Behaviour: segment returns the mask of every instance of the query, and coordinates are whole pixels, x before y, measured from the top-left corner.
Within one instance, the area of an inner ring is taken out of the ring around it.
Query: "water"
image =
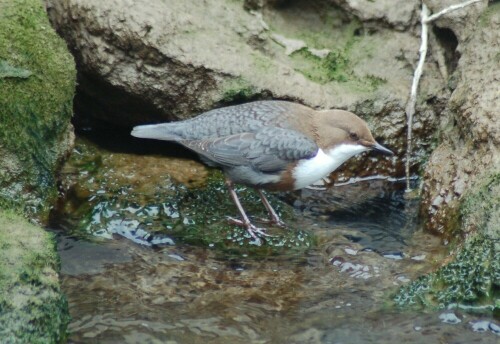
[[[176,238],[161,245],[148,245],[136,239],[145,235],[127,235],[128,231],[101,236],[92,233],[82,234],[81,219],[94,199],[103,196],[114,197],[125,185],[127,192],[122,199],[132,198],[136,205],[149,204],[151,213],[145,213],[153,226],[160,211],[154,211],[154,202],[147,198],[153,191],[160,192],[155,182],[169,185],[164,176],[166,167],[172,179],[183,178],[197,185],[196,176],[207,174],[204,168],[185,158],[159,157],[88,148],[91,143],[79,141],[80,154],[99,155],[99,163],[92,167],[75,164],[65,167],[67,193],[55,213],[52,225],[57,234],[62,266],[62,287],[68,298],[72,321],[69,327],[71,343],[392,343],[397,342],[426,343],[498,343],[498,322],[486,317],[470,315],[456,310],[424,311],[397,310],[391,303],[392,296],[400,286],[435,268],[446,255],[446,249],[437,238],[419,230],[417,200],[406,200],[404,196],[404,182],[373,180],[331,188],[325,191],[306,190],[281,197],[294,208],[289,220],[291,226],[312,231],[318,240],[313,248],[290,252],[246,251],[227,251],[206,243],[190,244]],[[183,216],[182,210],[164,213],[177,219]],[[118,211],[112,221],[130,221]],[[80,186],[69,188],[70,180]],[[96,183],[96,180],[106,181],[107,185]]]

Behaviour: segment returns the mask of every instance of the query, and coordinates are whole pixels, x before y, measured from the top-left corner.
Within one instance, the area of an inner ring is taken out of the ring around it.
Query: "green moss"
[[[348,66],[348,60],[346,54],[338,51],[332,51],[323,59],[322,64],[326,72],[326,77],[331,81],[339,81],[343,82],[347,81],[347,76],[344,74],[345,70]]]
[[[387,80],[383,78],[378,77],[373,75],[368,75],[365,77],[365,81],[369,88],[374,89],[375,89],[382,85],[387,83]]]
[[[51,27],[41,0],[0,0],[0,157],[0,209],[12,209],[46,218],[51,202],[56,199],[55,174],[65,149],[60,143],[68,138],[76,73],[74,62],[65,45]],[[68,316],[66,300],[60,292],[58,276],[59,264],[52,236],[41,229],[12,214],[1,210],[0,215],[0,334],[3,343],[54,343],[64,339]]]
[[[486,310],[495,312],[499,312],[500,284],[500,174],[494,174],[474,187],[475,191],[465,195],[460,207],[460,224],[462,232],[468,233],[469,237],[459,250],[452,262],[442,267],[435,272],[421,277],[408,285],[400,289],[395,298],[396,303],[401,306],[418,305],[441,308],[454,304],[465,309],[482,311]]]
[[[285,229],[273,227],[266,224],[260,224],[257,220],[253,220],[255,224],[268,228],[268,233],[274,236],[262,241],[263,246],[255,246],[253,240],[245,229],[230,224],[227,220],[227,216],[239,217],[234,204],[231,200],[225,186],[222,175],[219,171],[213,171],[204,188],[189,189],[179,188],[175,196],[168,201],[169,206],[173,207],[179,211],[181,217],[175,220],[167,219],[163,222],[165,227],[171,229],[164,232],[187,243],[214,247],[226,252],[231,252],[239,253],[243,252],[250,253],[254,256],[260,254],[273,254],[296,251],[301,252],[314,245],[314,239],[311,234],[300,229]],[[236,190],[243,205],[249,215],[258,218],[267,218],[267,214],[255,189],[240,186]],[[292,213],[290,208],[272,195],[267,194],[268,198],[273,207],[281,217],[290,222]]]
[[[496,2],[490,2],[488,6],[485,10],[481,15],[479,19],[479,23],[480,27],[485,27],[490,26],[491,18],[493,16],[499,13],[500,13],[500,3]]]
[[[220,101],[225,104],[230,103],[240,103],[251,100],[257,96],[258,92],[256,88],[248,82],[241,78],[235,78],[225,84],[224,90]]]
[[[493,311],[500,295],[500,256],[495,248],[492,240],[481,235],[468,243],[462,248],[453,261],[433,273],[421,277],[408,285],[401,288],[395,298],[396,303],[401,306],[421,305],[429,307],[444,308],[452,304],[456,304],[466,308]]]
[[[331,51],[324,59],[314,55],[313,55],[306,47],[295,52],[291,55],[295,60],[297,66],[295,69],[311,80],[318,83],[323,84],[334,81],[343,82],[347,81],[349,72],[346,70],[349,62],[345,54],[340,51]]]
[[[272,73],[275,68],[276,70],[276,67],[270,59],[259,52],[253,52],[252,55],[254,63],[254,66],[260,70],[261,72]]]
[[[286,229],[271,226],[257,219],[267,219],[268,215],[255,189],[238,186],[237,192],[243,205],[255,224],[269,229],[269,233],[276,237],[263,239],[259,247],[244,229],[229,223],[228,216],[239,218],[239,214],[229,195],[221,171],[214,169],[209,171],[208,176],[202,181],[193,180],[188,186],[174,181],[166,174],[152,165],[152,170],[147,173],[149,181],[127,177],[137,173],[136,168],[148,169],[135,158],[136,166],[127,171],[122,160],[115,154],[101,150],[88,141],[78,140],[76,148],[79,154],[73,154],[63,170],[70,172],[63,184],[72,185],[67,192],[68,198],[60,204],[65,206],[53,213],[65,223],[64,227],[75,229],[71,234],[88,239],[94,236],[109,236],[112,232],[127,236],[140,237],[148,234],[164,236],[189,244],[212,247],[223,252],[248,252],[255,256],[260,253],[265,254],[304,252],[315,243],[312,235],[300,228],[293,228],[291,207],[277,199],[273,194],[268,195],[269,200],[275,209],[292,228]],[[163,157],[161,163],[167,165],[181,165],[178,159]],[[186,170],[177,172],[186,175],[192,173],[188,171],[192,165],[185,165]],[[128,175],[123,179],[122,174]]]
[[[500,173],[497,172],[491,175],[482,182],[477,184],[474,188],[477,191],[466,195],[460,205],[460,219],[463,224],[463,228],[467,230],[468,233],[473,232],[482,232],[499,241],[500,237],[500,210]]]
[[[326,84],[332,82],[349,83],[349,86],[360,91],[369,91],[374,90],[388,81],[372,75],[368,75],[364,77],[360,77],[355,74],[352,67],[352,63],[349,58],[349,52],[356,39],[354,38],[346,43],[345,49],[330,51],[326,57],[322,58],[311,53],[308,48],[304,48],[295,52],[290,56],[294,59],[295,69],[312,81],[322,84]]]
[[[351,50],[360,39],[353,34],[361,27],[360,23],[355,20],[350,21],[348,25],[340,25],[341,19],[339,16],[339,12],[331,8],[324,8],[325,11],[321,17],[321,22],[315,30],[308,30],[293,32],[294,36],[306,43],[307,47],[294,52],[290,56],[296,71],[300,72],[309,79],[315,82],[322,84],[333,82],[359,81],[352,71],[352,64],[349,57]],[[309,48],[322,49],[329,49],[330,51],[326,57],[322,58],[311,53]],[[336,27],[334,31],[332,34],[332,27]]]
[[[63,41],[59,38],[51,27],[41,1],[37,0],[0,0],[0,109],[0,154],[4,158],[0,168],[0,207],[15,207],[30,213],[38,212],[42,215],[47,214],[50,202],[56,198],[55,180],[54,176],[62,154],[59,144],[67,138],[72,112],[72,100],[74,92],[76,75],[74,62]]]
[[[55,343],[63,341],[66,335],[66,327],[69,321],[67,301],[61,292],[57,272],[59,268],[59,260],[55,247],[55,242],[53,236],[42,229],[30,224],[25,220],[10,212],[0,211],[0,267],[0,338],[7,343]]]

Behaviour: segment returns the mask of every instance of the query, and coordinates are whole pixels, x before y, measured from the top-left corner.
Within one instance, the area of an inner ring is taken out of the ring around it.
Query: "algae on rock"
[[[36,344],[60,342],[65,338],[65,331],[69,319],[66,298],[61,294],[58,273],[60,267],[59,257],[56,252],[53,235],[28,222],[20,216],[8,211],[0,211],[0,342],[5,343],[29,343]]]
[[[116,234],[123,236],[143,245],[173,244],[173,240],[217,249],[227,252],[249,252],[267,254],[302,252],[313,246],[314,236],[300,229],[270,228],[270,233],[276,236],[265,238],[259,247],[245,229],[229,224],[227,216],[238,216],[237,210],[230,198],[221,171],[209,170],[199,163],[188,159],[150,155],[140,156],[106,151],[85,140],[78,139],[75,150],[79,154],[73,154],[63,168],[62,188],[66,198],[53,214],[62,220],[64,226],[76,229],[70,234],[82,237],[96,236],[108,238]],[[251,188],[239,186],[237,192],[248,214],[260,218],[267,218],[267,213],[257,192]],[[270,194],[269,199],[276,211],[288,221],[292,209]]]
[[[68,51],[64,42],[51,27],[41,2],[36,0],[0,0],[0,155],[2,159],[0,166],[0,207],[5,208],[16,208],[28,214],[36,214],[43,219],[47,216],[50,204],[57,197],[55,176],[57,170],[72,144],[73,134],[70,119],[72,115],[72,103],[75,87],[76,73],[74,61]]]
[[[70,122],[76,75],[75,64],[64,43],[51,27],[42,3],[38,0],[0,0],[0,210],[0,284],[0,342],[5,343],[54,343],[64,340],[66,326],[69,321],[67,302],[61,291],[58,277],[59,261],[53,236],[41,228],[29,223],[18,214],[23,213],[32,219],[41,222],[47,221],[49,211],[57,196],[56,180],[58,169],[73,144],[73,131]]]
[[[431,306],[447,306],[454,305],[467,309],[500,312],[500,149],[500,123],[497,118],[500,105],[500,94],[497,87],[500,73],[496,59],[500,42],[500,4],[490,3],[486,9],[482,6],[483,14],[472,8],[467,16],[443,18],[438,24],[457,34],[460,51],[458,65],[450,79],[450,86],[454,88],[450,98],[443,111],[438,146],[431,154],[424,175],[422,208],[426,229],[441,234],[456,247],[445,264],[435,272],[421,278],[401,290],[395,300],[400,304],[413,304],[418,303]]]
[[[423,276],[404,287],[400,289],[395,298],[396,303],[400,305],[422,305],[443,308],[451,305],[468,310],[482,312],[500,312],[500,173],[491,176],[474,188],[475,192],[470,192],[464,196],[459,208],[460,226],[462,233],[469,235],[462,247],[458,247],[456,254],[451,261],[433,273]]]

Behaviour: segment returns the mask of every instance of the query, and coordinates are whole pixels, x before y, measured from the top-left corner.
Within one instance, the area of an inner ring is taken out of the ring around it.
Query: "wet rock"
[[[77,276],[80,275],[89,275],[101,273],[105,270],[105,267],[111,264],[130,262],[132,260],[130,255],[121,246],[111,244],[108,246],[100,245],[100,243],[88,242],[80,242],[73,238],[63,238],[58,240],[58,249],[60,253],[61,261],[61,274]]]
[[[311,3],[306,1],[286,2],[281,6],[251,5],[260,12],[246,12],[241,2],[212,0],[199,3],[172,1],[135,1],[124,7],[123,1],[56,1],[47,1],[52,22],[74,52],[80,72],[77,106],[81,114],[94,116],[118,125],[131,125],[145,122],[184,119],[216,107],[258,99],[276,98],[293,100],[318,108],[344,108],[357,113],[369,121],[378,138],[401,155],[405,148],[405,108],[414,67],[418,55],[419,37],[411,33],[392,30],[380,22],[386,21],[397,27],[412,17],[416,2],[393,7],[384,13],[371,29],[363,24],[363,20],[371,21],[370,15],[358,15],[363,19],[349,18],[348,10],[354,10],[354,2],[340,8],[328,2]],[[430,152],[429,133],[434,131],[436,120],[449,93],[434,63],[428,62],[421,86],[421,95],[415,125],[416,153],[412,165],[416,166]],[[375,171],[402,174],[402,163],[396,159],[377,160],[363,158],[354,169],[371,175]],[[285,49],[283,38],[288,42],[301,42],[302,49]],[[380,10],[378,1],[366,3],[374,13]],[[382,8],[386,9],[388,2],[384,2]],[[348,177],[354,172],[346,171]],[[276,37],[283,37],[278,43]]]
[[[462,55],[456,72],[453,76],[458,82],[445,111],[448,120],[442,138],[442,142],[432,154],[424,176],[423,211],[430,214],[426,225],[428,229],[447,235],[456,228],[459,207],[464,198],[463,194],[482,183],[478,182],[500,173],[500,123],[498,119],[498,109],[500,105],[500,97],[497,86],[500,74],[498,70],[497,51],[494,47],[500,43],[500,6],[492,3],[479,19],[480,25],[474,25],[474,30],[469,33],[469,39],[462,44]],[[435,202],[440,197],[446,199],[446,202]]]
[[[488,6],[487,1],[482,1],[458,10],[452,11],[438,19],[434,22],[435,26],[449,30],[451,32],[441,31],[441,33],[456,36],[459,43],[461,44],[465,42],[476,24],[479,18],[486,8]],[[432,13],[436,13],[450,6],[460,3],[454,0],[426,0],[425,2]]]
[[[50,25],[42,4],[36,0],[0,1],[0,206],[0,342],[5,343],[53,343],[63,341],[66,337],[66,327],[69,320],[66,299],[60,290],[59,277],[59,260],[55,247],[53,237],[41,228],[29,223],[19,215],[23,213],[30,217],[31,221],[43,223],[47,221],[51,207],[57,198],[56,177],[62,162],[71,149],[74,137],[70,122],[76,77],[75,64],[63,40],[59,38]]]
[[[461,319],[457,317],[455,313],[451,312],[445,312],[447,313],[443,313],[439,316],[439,320],[440,318],[442,322],[450,324],[457,324],[461,322]]]
[[[361,21],[370,23],[373,22],[381,23],[399,30],[403,30],[408,28],[416,23],[420,2],[416,0],[402,2],[395,5],[393,1],[388,0],[378,1],[339,0],[331,0],[331,1],[345,10],[346,12],[351,13]]]
[[[452,304],[462,306],[466,310],[491,314],[498,308],[495,291],[500,284],[500,251],[496,243],[486,236],[482,235],[476,235],[466,242],[458,251],[454,257],[448,257],[448,263],[440,268],[435,272],[422,276],[408,285],[400,289],[396,295],[395,300],[398,305],[411,306],[418,306],[422,305],[442,308]]]
[[[27,1],[16,0],[2,6],[2,19],[0,23],[0,186],[0,209],[15,208],[32,216],[36,214],[42,220],[46,220],[51,203],[55,201],[57,195],[55,175],[63,159],[71,149],[73,138],[73,129],[70,123],[72,112],[72,99],[74,95],[76,74],[74,62],[64,43],[53,30],[39,1]]]
[[[424,175],[423,203],[422,211],[427,220],[425,225],[429,230],[442,234],[449,240],[464,241],[452,254],[447,264],[434,273],[416,281],[407,291],[414,295],[426,296],[426,303],[444,305],[454,302],[463,302],[487,311],[494,311],[499,308],[495,302],[494,291],[500,284],[500,195],[500,123],[497,118],[500,105],[500,95],[497,87],[500,74],[498,67],[498,51],[493,46],[500,44],[500,4],[490,4],[477,21],[462,44],[462,56],[453,77],[457,82],[445,112],[447,118],[439,146],[432,154]],[[414,294],[417,288],[421,290]]]
[[[471,322],[471,326],[473,331],[476,332],[485,332],[489,330],[490,326],[490,322],[485,320],[481,321]]]
[[[489,328],[494,334],[499,335],[500,335],[500,325],[497,324],[493,322],[490,322],[489,324]]]
[[[145,246],[173,245],[181,242],[237,252],[258,251],[273,253],[281,251],[303,251],[312,246],[313,236],[299,228],[276,228],[263,223],[272,236],[259,240],[252,239],[245,229],[231,225],[228,221],[229,216],[237,217],[237,211],[227,192],[221,173],[216,170],[208,170],[198,162],[186,159],[149,155],[144,156],[110,152],[98,148],[88,140],[78,140],[73,154],[63,169],[63,178],[61,191],[64,195],[60,206],[53,212],[53,222],[63,222],[62,228],[71,228],[75,236],[111,238],[118,235]],[[256,223],[260,224],[259,219],[268,218],[265,209],[260,203],[259,195],[252,189],[239,187],[237,191],[245,207]],[[288,206],[271,196],[271,203],[282,216],[288,218],[291,211]]]
[[[0,215],[0,269],[1,273],[0,294],[0,341],[4,343],[54,343],[62,341],[66,336],[66,329],[69,319],[66,299],[61,292],[58,273],[59,269],[59,258],[55,249],[53,237],[41,228],[33,225],[21,217],[10,212],[1,210]]]

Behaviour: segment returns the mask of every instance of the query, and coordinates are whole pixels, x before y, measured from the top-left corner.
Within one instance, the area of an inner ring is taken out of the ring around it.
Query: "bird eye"
[[[358,133],[357,135],[355,132],[350,132],[349,136],[351,140],[356,141],[360,140],[359,139]]]

